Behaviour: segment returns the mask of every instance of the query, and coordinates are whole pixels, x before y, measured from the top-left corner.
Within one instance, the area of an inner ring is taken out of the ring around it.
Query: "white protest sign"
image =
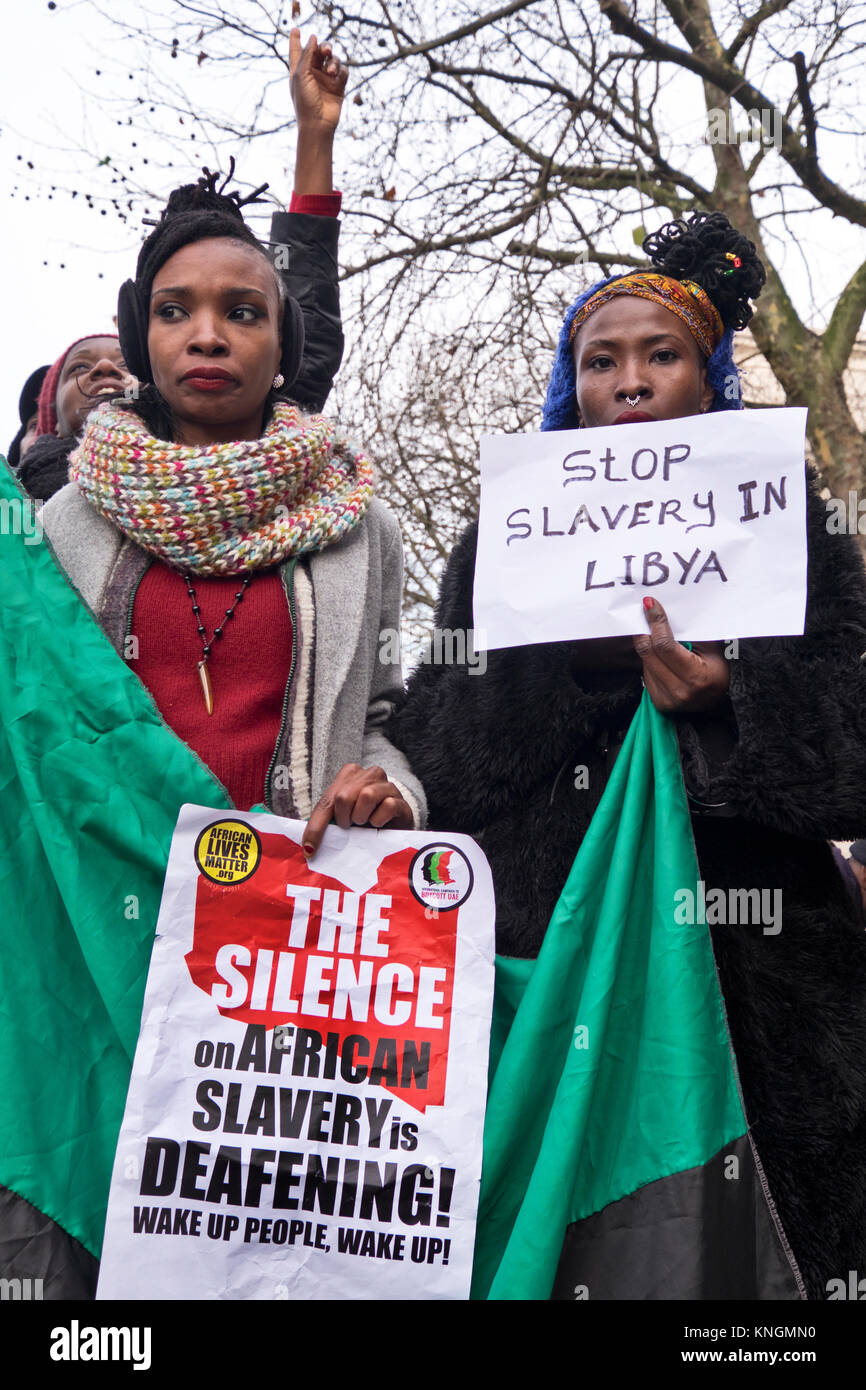
[[[111,1184],[98,1297],[129,1299],[459,1299],[468,1298],[479,1185],[493,986],[494,912],[491,873],[480,850],[468,836],[328,827],[320,853],[308,864],[299,846],[304,824],[267,815],[184,806],[173,839],[145,996],[142,1022]]]
[[[787,408],[721,412],[675,419],[569,431],[483,437],[481,447],[481,499],[474,597],[475,645],[479,650],[553,641],[628,635],[647,631],[640,600],[645,593],[661,601],[678,640],[722,640],[727,638],[803,634],[806,598],[806,551],[804,442],[806,409]]]

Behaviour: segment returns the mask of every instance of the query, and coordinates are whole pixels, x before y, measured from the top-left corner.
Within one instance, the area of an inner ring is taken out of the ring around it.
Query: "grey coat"
[[[405,796],[419,828],[426,823],[426,804],[423,789],[404,756],[387,739],[381,729],[404,690],[395,634],[399,633],[403,561],[397,520],[383,503],[374,499],[361,523],[338,542],[281,569],[295,632],[295,662],[286,695],[285,713],[263,800],[277,814],[305,819],[344,763],[380,765]],[[53,496],[41,511],[44,529],[58,562],[123,656],[136,587],[152,559],[92,507],[74,482]]]

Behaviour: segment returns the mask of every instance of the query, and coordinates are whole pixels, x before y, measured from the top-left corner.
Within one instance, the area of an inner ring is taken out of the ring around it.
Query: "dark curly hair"
[[[692,280],[702,288],[718,310],[725,328],[736,330],[746,327],[755,312],[749,301],[757,298],[766,281],[766,272],[753,243],[733,227],[724,213],[694,212],[684,219],[674,220],[646,238],[641,245],[658,272],[677,280]],[[734,266],[728,255],[736,257],[741,264]]]
[[[203,169],[203,176],[195,182],[173,190],[153,230],[143,243],[137,260],[135,283],[141,295],[149,299],[153,281],[159,269],[178,250],[189,243],[210,237],[225,237],[244,242],[266,255],[264,248],[244,221],[241,208],[264,201],[261,195],[269,188],[267,182],[243,198],[237,191],[225,192],[235,170],[235,160],[231,158],[228,173],[218,189],[219,173]]]

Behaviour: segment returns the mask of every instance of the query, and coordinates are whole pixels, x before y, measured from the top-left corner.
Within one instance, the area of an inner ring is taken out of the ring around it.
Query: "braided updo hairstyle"
[[[738,330],[746,327],[755,311],[749,301],[757,298],[766,281],[766,272],[753,243],[735,229],[723,213],[695,212],[689,218],[670,222],[644,240],[642,246],[656,270],[676,280],[692,280],[703,289],[717,309],[726,329]],[[739,259],[740,265],[733,270],[729,254]]]
[[[718,311],[726,332],[706,364],[707,376],[715,391],[711,411],[743,408],[739,377],[732,353],[733,333],[749,324],[755,310],[749,301],[757,298],[766,280],[766,271],[753,243],[734,228],[723,212],[696,212],[671,222],[643,240],[643,248],[651,260],[646,268],[678,280],[692,280],[703,289]],[[615,276],[602,280],[580,294],[567,311],[558,342],[543,412],[542,431],[579,428],[576,399],[576,373],[570,338],[571,324],[577,312],[598,290],[623,277]],[[728,253],[740,261],[737,267],[728,257]]]
[[[199,181],[174,189],[153,229],[144,242],[137,258],[135,279],[126,281],[119,292],[117,324],[120,343],[128,368],[139,380],[139,395],[131,404],[152,433],[161,439],[172,439],[173,425],[170,410],[154,384],[147,343],[151,292],[155,276],[168,259],[184,246],[207,238],[227,238],[255,248],[273,267],[269,254],[245,223],[241,207],[264,201],[261,196],[269,187],[265,183],[245,197],[226,189],[234,174],[235,162],[231,157],[229,171],[219,188],[220,175],[205,168]],[[287,293],[281,276],[274,268],[282,314],[282,354],[280,366],[285,388],[291,385],[299,369],[304,343],[303,321],[299,305]],[[272,389],[265,402],[265,420],[267,424],[277,393]]]

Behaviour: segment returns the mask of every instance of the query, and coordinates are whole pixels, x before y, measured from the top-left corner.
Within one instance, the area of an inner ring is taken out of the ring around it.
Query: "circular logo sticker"
[[[458,908],[468,897],[472,890],[474,877],[470,862],[463,852],[454,846],[444,842],[436,842],[423,847],[414,857],[409,870],[410,887],[415,897],[426,907],[447,911]]]
[[[225,885],[237,884],[248,880],[258,867],[261,857],[261,842],[257,833],[242,821],[225,819],[213,823],[200,832],[196,842],[194,854],[196,864],[200,872],[212,882]]]

